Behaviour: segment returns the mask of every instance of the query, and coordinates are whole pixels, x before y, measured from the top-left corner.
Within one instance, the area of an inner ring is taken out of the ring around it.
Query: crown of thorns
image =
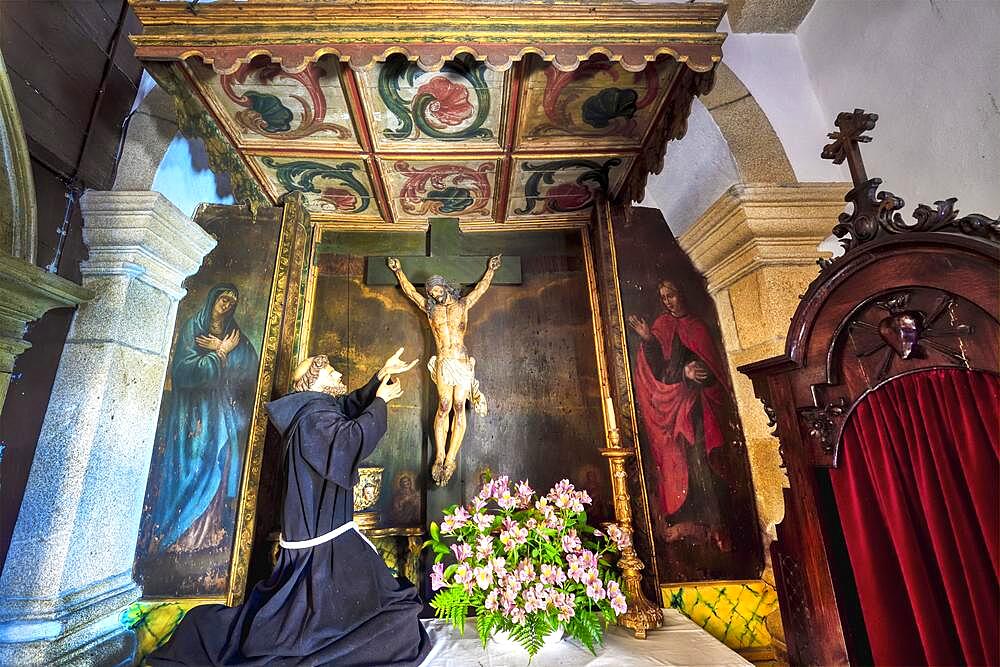
[[[327,355],[318,355],[313,357],[309,366],[305,373],[297,380],[293,384],[292,388],[293,392],[308,391],[318,378],[321,371],[329,365],[329,360]]]

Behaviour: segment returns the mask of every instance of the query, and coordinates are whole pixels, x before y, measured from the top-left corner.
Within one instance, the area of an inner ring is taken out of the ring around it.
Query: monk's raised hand
[[[405,348],[401,347],[387,360],[379,372],[380,379],[393,375],[401,374],[413,368],[419,360],[419,358],[408,363],[401,360],[401,356]]]
[[[376,392],[376,397],[381,398],[387,403],[400,397],[403,392],[401,384],[398,380],[393,380],[388,374],[382,381]]]

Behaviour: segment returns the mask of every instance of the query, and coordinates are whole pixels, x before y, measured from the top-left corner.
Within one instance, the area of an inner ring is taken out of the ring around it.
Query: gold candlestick
[[[622,573],[627,604],[627,611],[618,617],[618,623],[634,632],[636,638],[645,639],[648,630],[661,627],[663,623],[663,611],[647,599],[641,589],[642,572],[644,565],[636,555],[632,541],[632,516],[624,460],[635,453],[631,449],[619,447],[620,435],[617,428],[608,430],[608,441],[612,446],[601,449],[601,455],[608,459],[611,474],[615,513],[618,524],[629,536],[629,546],[622,550],[618,565]]]

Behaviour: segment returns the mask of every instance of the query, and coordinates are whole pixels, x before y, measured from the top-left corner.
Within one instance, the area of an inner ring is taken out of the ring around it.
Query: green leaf
[[[435,522],[431,522],[429,531],[432,539],[436,541],[440,541],[440,530],[438,524]]]
[[[493,631],[499,623],[499,614],[489,611],[484,608],[479,608],[476,620],[476,629],[484,648],[486,647],[488,639],[492,636]]]

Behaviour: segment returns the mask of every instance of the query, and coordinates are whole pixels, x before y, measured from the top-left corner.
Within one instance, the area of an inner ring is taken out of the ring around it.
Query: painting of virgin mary
[[[258,354],[248,337],[241,331],[235,316],[239,303],[239,289],[231,283],[218,283],[209,290],[203,307],[180,328],[170,369],[169,406],[159,424],[157,439],[162,444],[161,483],[151,513],[155,534],[153,545],[155,549],[187,552],[219,547],[234,521],[241,469],[241,447],[246,440],[258,366]]]

